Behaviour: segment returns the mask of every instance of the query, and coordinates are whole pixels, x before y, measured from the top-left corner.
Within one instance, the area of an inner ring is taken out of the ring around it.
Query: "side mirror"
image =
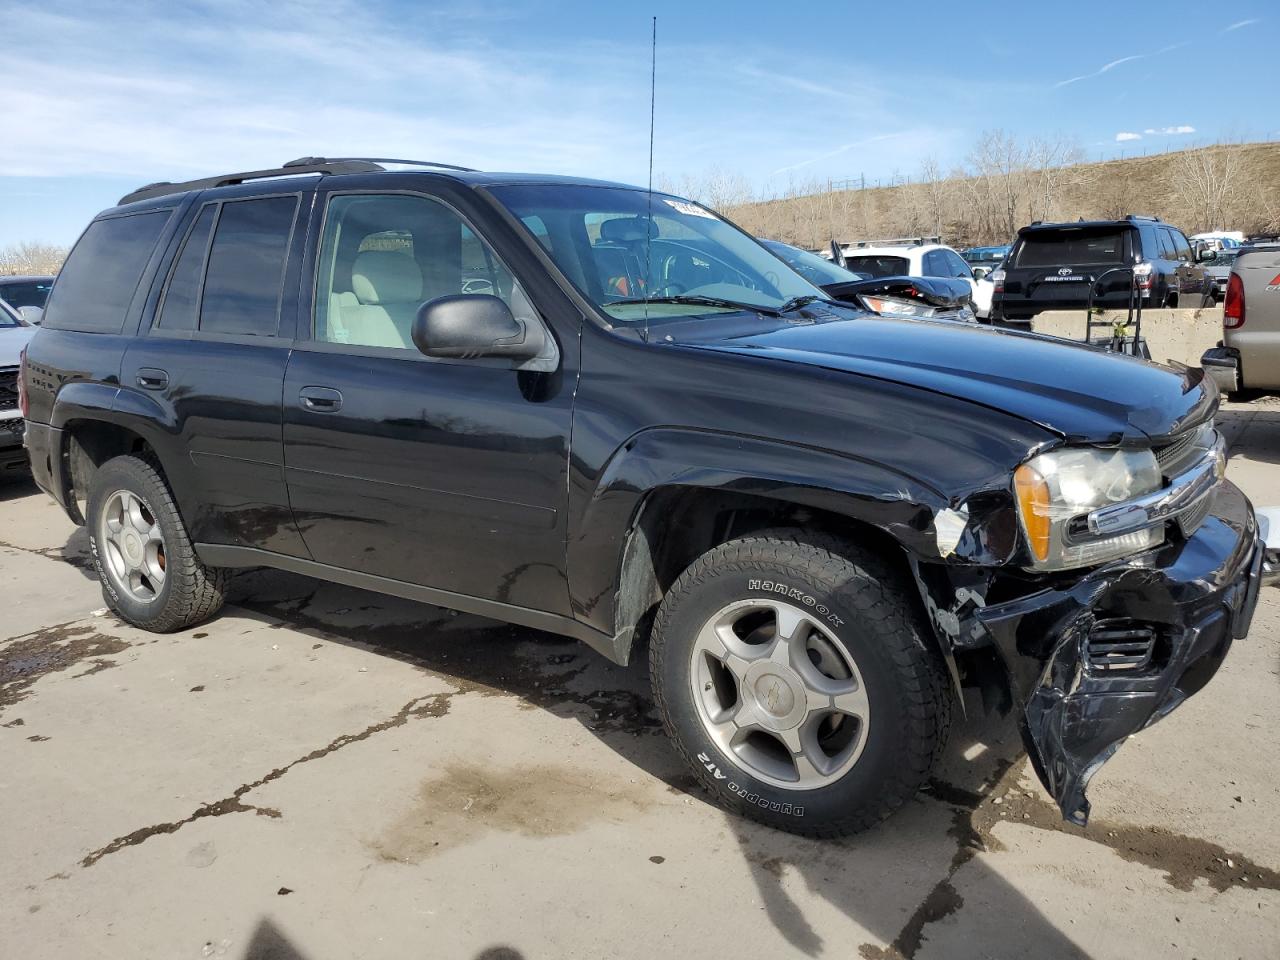
[[[1196,257],[1197,262],[1204,262],[1212,260],[1216,258],[1216,250],[1207,246],[1201,246],[1197,248]]]
[[[484,294],[459,294],[440,297],[422,304],[417,313],[411,333],[414,344],[425,356],[466,359],[500,357],[515,360],[529,360],[538,356],[544,347],[545,334],[541,327],[531,325],[516,319],[505,302],[495,296]]]
[[[43,309],[36,306],[22,306],[17,309],[22,318],[32,325],[40,325],[43,315]]]
[[[974,280],[981,280],[986,278],[990,272],[990,268],[979,266],[971,268]]]

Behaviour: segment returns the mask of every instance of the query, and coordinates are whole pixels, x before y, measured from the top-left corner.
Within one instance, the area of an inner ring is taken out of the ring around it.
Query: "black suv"
[[[1063,223],[1036,222],[1021,229],[1003,267],[994,271],[993,317],[1007,321],[1025,322],[1040,312],[1057,309],[1086,310],[1091,285],[1095,306],[1124,310],[1130,301],[1131,289],[1145,307],[1198,306],[1205,287],[1202,251],[1192,245],[1181,231],[1154,218],[1131,215],[1124,220]]]
[[[864,828],[903,804],[930,774],[962,684],[977,684],[1015,712],[1038,772],[1068,818],[1086,820],[1085,782],[1117,744],[1200,688],[1251,622],[1263,560],[1252,506],[1223,476],[1224,450],[1212,423],[1219,396],[1197,371],[1182,372],[1033,336],[936,321],[878,317],[827,298],[746,234],[693,201],[608,183],[311,157],[277,169],[140,189],[92,221],[70,255],[22,365],[22,407],[35,478],[87,530],[108,603],[124,620],[153,631],[179,631],[215,614],[232,569],[271,566],[576,637],[621,665],[647,656],[657,708],[677,749],[718,802],[778,827],[821,837]]]

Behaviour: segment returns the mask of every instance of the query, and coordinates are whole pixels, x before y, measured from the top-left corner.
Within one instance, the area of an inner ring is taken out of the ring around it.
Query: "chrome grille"
[[[1212,495],[1205,495],[1192,507],[1178,516],[1178,522],[1184,536],[1191,536],[1203,522],[1209,512],[1212,501]]]
[[[1154,447],[1153,452],[1162,471],[1166,477],[1175,475],[1197,458],[1201,451],[1212,446],[1214,429],[1213,423],[1209,422],[1197,428],[1185,432],[1169,443]]]
[[[0,369],[0,411],[18,409],[17,379],[19,368],[15,367]]]

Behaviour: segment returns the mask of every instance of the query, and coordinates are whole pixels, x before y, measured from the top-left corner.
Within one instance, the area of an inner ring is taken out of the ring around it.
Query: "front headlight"
[[[927,318],[935,317],[938,313],[937,309],[907,299],[866,295],[861,295],[860,299],[866,308],[880,315],[902,317]]]
[[[1090,535],[1085,518],[1090,511],[1152,493],[1161,487],[1161,470],[1150,450],[1106,450],[1086,448],[1067,448],[1043,453],[1017,468],[1014,475],[1014,488],[1023,532],[1027,541],[1034,570],[1060,570],[1097,564],[1157,546],[1164,540],[1163,524],[1109,538]]]

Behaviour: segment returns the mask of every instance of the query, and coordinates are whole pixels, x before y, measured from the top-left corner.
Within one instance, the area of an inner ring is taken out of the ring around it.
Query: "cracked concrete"
[[[666,951],[881,958],[1046,957],[1275,957],[1280,951],[1280,749],[1272,733],[1280,724],[1280,590],[1265,594],[1250,639],[1234,648],[1220,676],[1176,713],[1126,744],[1093,782],[1094,819],[1086,831],[1063,824],[1028,771],[1012,727],[971,706],[930,786],[878,830],[841,842],[814,842],[758,828],[709,806],[666,745],[640,673],[613,667],[569,640],[288,575],[253,571],[233,580],[231,605],[214,621],[178,635],[146,635],[102,614],[99,589],[82,568],[84,539],[29,484],[0,488],[0,581],[12,601],[0,613],[0,900],[0,952],[31,958],[211,955],[234,957],[648,957]],[[1225,418],[1237,445],[1230,471],[1258,503],[1280,500],[1280,425],[1254,404]]]

